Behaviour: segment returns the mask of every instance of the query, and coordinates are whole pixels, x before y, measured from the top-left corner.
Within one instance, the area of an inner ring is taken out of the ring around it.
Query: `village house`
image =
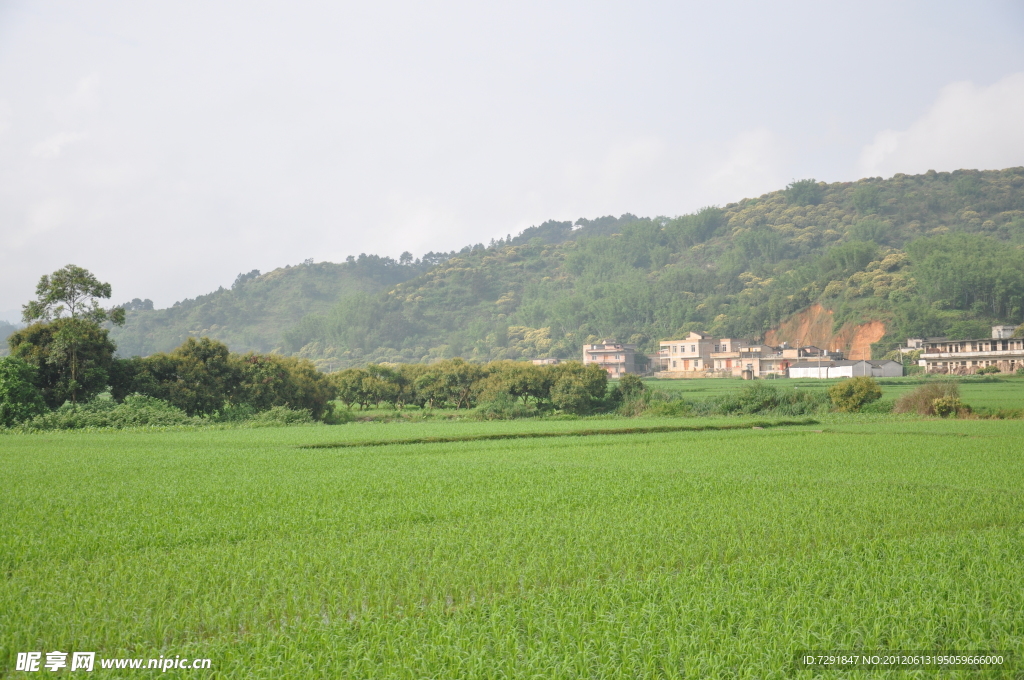
[[[946,338],[926,338],[923,343],[921,359],[927,373],[962,375],[972,374],[983,368],[995,365],[1001,372],[1012,373],[1024,365],[1024,339],[1013,338],[1014,326],[997,325],[992,327],[992,337],[972,340],[950,340]]]
[[[812,346],[796,348],[776,347],[740,338],[715,338],[705,333],[692,332],[684,339],[660,341],[660,352],[651,358],[658,378],[732,377],[755,378],[768,376],[785,377],[789,366],[802,358],[828,355],[830,359],[842,359],[842,353],[829,353]]]
[[[635,357],[636,345],[628,344],[622,344],[610,339],[603,339],[599,343],[583,345],[583,364],[589,364],[593,363],[599,365],[608,373],[609,377],[614,378],[627,374],[635,374]]]
[[[788,366],[788,378],[848,378],[864,376],[871,377],[899,377],[903,375],[904,369],[902,363],[890,360],[841,360],[822,357],[811,361],[800,361]]]
[[[710,335],[699,332],[691,332],[685,339],[660,341],[659,364],[656,368],[663,372],[674,373],[682,373],[683,375],[672,377],[701,377],[711,366],[711,355],[717,343]]]

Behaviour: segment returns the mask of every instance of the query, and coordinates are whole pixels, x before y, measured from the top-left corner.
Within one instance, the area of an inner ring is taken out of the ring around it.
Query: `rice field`
[[[280,678],[760,678],[818,677],[795,666],[794,655],[804,650],[1002,650],[1017,659],[980,677],[1020,677],[1024,635],[1024,421],[948,421],[882,416],[831,416],[816,423],[780,427],[603,434],[593,430],[623,429],[630,420],[405,423],[229,430],[50,433],[0,436],[0,564],[0,676],[48,676],[14,671],[18,651],[97,651],[99,657],[204,657],[213,660],[209,671],[168,671],[167,677]],[[932,677],[929,671],[823,672],[822,677]],[[587,436],[472,439],[479,436],[568,432],[590,430]],[[155,671],[96,669],[100,677],[144,677]],[[643,428],[695,424],[695,420],[642,419]],[[405,441],[375,446],[330,446],[373,441]],[[742,421],[699,421],[710,427]],[[464,441],[410,442],[432,437]]]
[[[962,400],[977,410],[1024,409],[1024,377],[1003,375],[986,379],[981,377],[962,379],[958,382]],[[702,400],[734,393],[751,383],[738,379],[698,378],[694,379],[666,379],[644,380],[649,387],[693,400]],[[903,378],[888,378],[880,379],[884,400],[893,400],[928,380],[919,376],[910,376]],[[776,381],[765,381],[785,389],[824,390],[841,379],[781,379]]]

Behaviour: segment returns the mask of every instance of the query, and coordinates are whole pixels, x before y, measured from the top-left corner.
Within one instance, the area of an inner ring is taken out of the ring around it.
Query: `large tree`
[[[36,288],[37,298],[23,306],[23,320],[32,325],[11,335],[8,340],[13,355],[21,358],[38,368],[38,385],[48,405],[56,407],[68,400],[75,402],[87,400],[106,389],[116,347],[100,324],[108,321],[120,326],[124,321],[124,310],[120,308],[104,309],[99,306],[98,299],[110,299],[111,284],[100,282],[89,270],[70,264],[49,275],[42,276]]]
[[[49,275],[42,276],[36,287],[37,298],[23,306],[23,320],[27,323],[62,318],[66,313],[70,318],[99,323],[110,321],[117,325],[123,325],[125,316],[124,309],[118,306],[107,311],[99,306],[98,299],[109,299],[111,295],[111,284],[100,282],[89,270],[70,264]]]

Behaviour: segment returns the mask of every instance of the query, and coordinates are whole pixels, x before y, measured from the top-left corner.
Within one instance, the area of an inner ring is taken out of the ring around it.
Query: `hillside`
[[[190,336],[209,336],[225,342],[237,351],[252,350],[266,352],[280,347],[282,332],[296,324],[307,315],[327,312],[346,296],[376,293],[424,272],[447,256],[431,253],[424,260],[399,262],[390,258],[362,255],[340,264],[325,262],[288,266],[263,274],[257,271],[239,275],[230,289],[222,288],[210,294],[183,300],[166,309],[153,310],[129,303],[125,327],[110,330],[122,356],[145,355],[174,348]]]
[[[225,339],[235,349],[272,349],[308,356],[333,367],[376,361],[421,361],[459,355],[478,360],[543,356],[573,357],[588,338],[610,335],[653,351],[659,339],[694,329],[735,337],[782,337],[805,323],[862,346],[877,342],[876,351],[908,335],[984,335],[990,322],[1020,323],[1024,312],[1024,167],[998,171],[961,171],[828,184],[807,180],[762,196],[676,218],[614,218],[545,223],[506,240],[438,257],[382,267],[389,277],[371,278],[326,262],[279,270],[167,310],[129,312],[129,328],[116,334],[123,354],[160,350],[193,332]],[[815,320],[792,316],[819,304]],[[856,328],[870,321],[872,331],[857,333]],[[338,280],[332,287],[313,283]]]

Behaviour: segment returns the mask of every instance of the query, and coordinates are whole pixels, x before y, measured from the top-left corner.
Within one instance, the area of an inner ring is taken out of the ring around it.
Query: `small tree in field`
[[[881,388],[872,377],[862,376],[841,381],[831,386],[828,391],[830,399],[837,410],[843,412],[857,412],[865,405],[881,398]]]

